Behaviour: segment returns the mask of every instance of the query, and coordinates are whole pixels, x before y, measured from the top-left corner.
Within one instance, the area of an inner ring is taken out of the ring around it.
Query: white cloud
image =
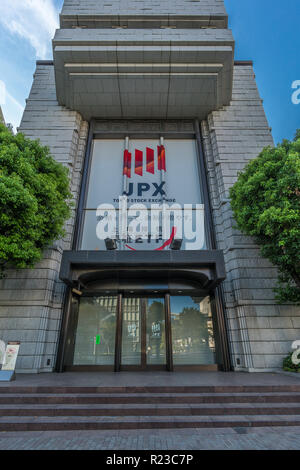
[[[19,106],[21,105],[15,101],[13,97],[10,97],[13,99],[7,99],[6,104],[2,106],[2,109],[4,117],[6,123],[8,123],[12,124],[15,131],[19,127],[22,117],[24,109],[24,108]]]
[[[8,100],[12,102],[12,104],[20,111],[18,112],[23,112],[24,108],[25,107],[21,105],[10,93],[6,91],[6,93]]]
[[[2,82],[4,86],[5,92],[5,98],[1,104],[2,109],[4,117],[6,123],[8,123],[12,124],[15,130],[19,127],[20,123],[24,110],[24,106],[8,92],[7,87],[5,87],[5,83],[3,82]]]
[[[11,34],[15,34],[28,41],[35,50],[36,57],[42,59],[48,58],[51,53],[51,41],[58,26],[58,13],[54,5],[54,0],[1,0],[0,11],[0,22]]]

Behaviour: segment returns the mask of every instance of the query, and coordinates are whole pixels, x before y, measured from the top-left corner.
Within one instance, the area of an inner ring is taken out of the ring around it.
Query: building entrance
[[[84,296],[74,301],[72,312],[72,320],[69,325],[68,344],[65,365],[67,369],[78,370],[149,370],[154,369],[171,371],[175,368],[188,367],[216,370],[219,362],[216,355],[215,332],[215,322],[212,314],[211,297],[163,294],[155,296],[137,296],[122,294],[114,295]]]

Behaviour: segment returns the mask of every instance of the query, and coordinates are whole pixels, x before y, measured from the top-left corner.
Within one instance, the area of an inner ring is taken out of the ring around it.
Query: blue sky
[[[300,104],[296,105],[292,103],[292,82],[300,80],[300,36],[299,32],[300,16],[300,0],[236,0],[224,0],[229,16],[229,26],[233,31],[236,42],[235,60],[253,60],[257,83],[263,100],[266,113],[276,143],[285,138],[293,138],[296,128],[300,126]],[[0,13],[0,80],[6,84],[5,103],[2,107],[6,121],[18,126],[21,118],[23,109],[30,90],[36,59],[52,59],[51,39],[58,24],[58,14],[64,0],[1,0]],[[0,86],[0,101],[3,100],[3,87]]]

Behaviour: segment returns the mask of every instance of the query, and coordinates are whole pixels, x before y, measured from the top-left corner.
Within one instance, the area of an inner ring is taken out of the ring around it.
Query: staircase
[[[280,386],[212,386],[108,387],[52,387],[38,386],[34,387],[12,386],[0,387],[0,431],[42,431],[65,430],[96,430],[194,428],[276,426],[300,426],[300,385],[284,385]]]

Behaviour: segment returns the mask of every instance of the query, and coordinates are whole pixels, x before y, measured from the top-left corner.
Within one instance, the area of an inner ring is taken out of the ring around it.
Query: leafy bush
[[[69,188],[68,171],[49,154],[49,149],[40,145],[39,141],[33,141],[24,137],[21,133],[13,135],[4,125],[0,124],[0,265],[3,269],[6,264],[10,263],[19,268],[31,267],[41,259],[43,249],[64,235],[63,225],[66,220],[70,215],[70,201],[71,195]]]
[[[231,205],[237,226],[242,232],[255,238],[256,243],[260,246],[262,255],[267,258],[278,267],[278,286],[275,290],[277,301],[281,303],[288,301],[300,304],[300,130],[298,130],[294,141],[285,140],[275,148],[268,147],[263,150],[258,157],[250,162],[239,176],[237,181],[230,190]]]

